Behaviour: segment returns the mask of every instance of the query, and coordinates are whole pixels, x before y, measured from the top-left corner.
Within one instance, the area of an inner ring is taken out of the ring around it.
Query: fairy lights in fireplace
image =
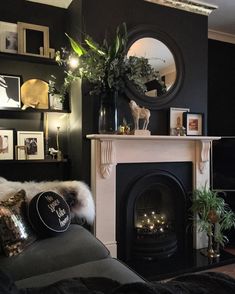
[[[142,216],[139,216],[137,221],[136,224],[136,228],[138,233],[153,233],[151,234],[160,233],[164,233],[169,229],[169,225],[167,219],[165,215],[160,213],[156,213],[155,211],[150,211],[152,212],[142,214]]]

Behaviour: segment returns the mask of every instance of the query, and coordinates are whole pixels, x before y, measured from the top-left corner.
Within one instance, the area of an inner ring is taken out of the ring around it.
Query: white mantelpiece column
[[[95,234],[109,249],[114,258],[117,252],[116,235],[116,165],[119,163],[135,163],[180,162],[189,161],[193,163],[193,189],[199,188],[210,183],[210,149],[212,140],[217,140],[221,137],[208,137],[202,136],[198,137],[194,136],[192,137],[186,136],[182,137],[176,136],[149,136],[117,135],[88,135],[87,138],[91,139],[91,184],[96,206]],[[200,248],[205,247],[204,239],[198,234],[194,233],[194,248]]]

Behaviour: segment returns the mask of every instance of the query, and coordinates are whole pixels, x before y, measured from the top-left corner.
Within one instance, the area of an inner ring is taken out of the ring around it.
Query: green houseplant
[[[200,189],[196,189],[193,194],[193,197],[191,209],[195,215],[194,219],[198,225],[198,230],[206,233],[208,238],[208,242],[207,255],[212,258],[220,256],[220,246],[224,246],[228,239],[225,234],[225,231],[235,226],[235,214],[230,208],[223,198],[219,196],[217,192],[210,189],[205,186]]]
[[[104,39],[102,44],[98,44],[89,36],[85,36],[83,43],[75,40],[67,35],[71,44],[72,52],[68,51],[64,49],[56,53],[56,60],[65,70],[65,77],[64,82],[60,90],[62,100],[68,90],[71,83],[75,80],[80,78],[88,81],[93,86],[89,94],[101,97],[100,120],[100,124],[107,124],[100,127],[100,132],[116,133],[117,129],[117,117],[116,100],[119,94],[124,92],[128,81],[132,83],[139,91],[144,92],[146,88],[143,77],[154,77],[158,75],[151,66],[146,58],[134,56],[127,57],[127,30],[124,22],[121,26],[116,29],[116,33],[112,41],[108,43],[107,39]],[[53,92],[54,86],[54,82],[50,81],[50,92]],[[77,65],[71,68],[71,61]],[[77,62],[73,61],[77,58]]]

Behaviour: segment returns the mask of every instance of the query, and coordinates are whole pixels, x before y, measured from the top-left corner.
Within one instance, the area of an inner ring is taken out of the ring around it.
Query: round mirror
[[[147,76],[142,79],[146,87],[145,92],[140,92],[130,83],[128,84],[127,95],[132,99],[140,100],[139,103],[152,109],[157,109],[162,107],[174,98],[182,82],[183,68],[181,55],[177,46],[169,36],[163,33],[158,31],[152,26],[142,26],[141,28],[137,28],[128,35],[129,45],[127,51],[127,57],[130,58],[131,56],[142,57],[146,58],[153,69],[153,73]]]
[[[143,81],[146,86],[146,90],[145,95],[151,97],[159,97],[168,92],[174,84],[176,80],[176,66],[173,54],[171,52],[167,46],[162,42],[158,40],[153,38],[146,37],[139,39],[132,44],[128,51],[127,57],[134,56],[147,58],[150,64],[154,71],[154,75],[144,77]]]

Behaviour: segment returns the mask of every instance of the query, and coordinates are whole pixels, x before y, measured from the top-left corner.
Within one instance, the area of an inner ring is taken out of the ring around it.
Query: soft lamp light
[[[76,69],[78,66],[79,65],[79,61],[78,57],[74,56],[70,56],[68,60],[68,64],[71,69]]]

